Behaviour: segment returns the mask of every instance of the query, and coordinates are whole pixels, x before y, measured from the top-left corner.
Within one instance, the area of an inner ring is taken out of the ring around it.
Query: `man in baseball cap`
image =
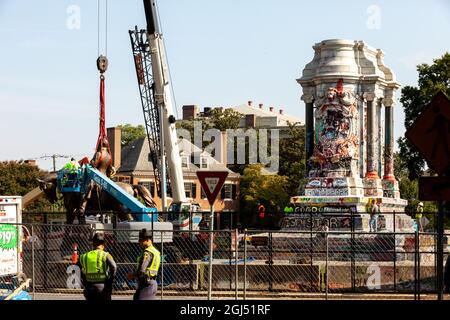
[[[112,286],[117,269],[116,263],[110,253],[104,251],[105,245],[105,238],[104,233],[97,232],[92,237],[93,250],[80,256],[78,263],[81,270],[81,279],[84,286],[84,295],[87,301],[104,301],[111,300]]]
[[[137,261],[137,267],[133,274],[129,277],[138,279],[138,287],[133,298],[135,300],[153,300],[156,298],[157,284],[156,279],[160,264],[160,252],[153,246],[152,239],[152,232],[144,228],[139,233],[139,245],[143,250]]]

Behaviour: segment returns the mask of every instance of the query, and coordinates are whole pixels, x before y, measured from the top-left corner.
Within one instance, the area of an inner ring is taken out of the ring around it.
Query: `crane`
[[[171,190],[172,202],[167,211],[181,214],[172,221],[175,227],[182,228],[186,226],[186,218],[191,217],[195,229],[200,222],[202,213],[198,213],[200,206],[193,202],[188,202],[186,197],[180,156],[179,152],[172,98],[170,90],[170,78],[163,37],[159,27],[156,11],[156,0],[143,0],[147,25],[145,30],[138,30],[137,26],[129,32],[133,53],[146,130],[150,148],[150,157],[153,167],[157,189],[161,195],[163,212],[166,208],[166,187]],[[166,183],[167,177],[170,183]]]

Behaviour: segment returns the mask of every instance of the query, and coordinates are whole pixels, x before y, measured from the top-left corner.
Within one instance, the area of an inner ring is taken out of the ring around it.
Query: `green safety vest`
[[[150,246],[150,247],[145,248],[144,252],[139,256],[137,260],[138,268],[140,267],[144,259],[144,256],[146,252],[150,253],[154,256],[152,261],[147,268],[145,272],[146,275],[150,277],[156,277],[159,269],[161,257],[160,259],[160,253],[154,246]]]
[[[85,275],[88,282],[104,282],[107,277],[107,267],[106,260],[108,253],[97,249],[81,255],[80,259],[80,263],[82,267],[82,271]]]
[[[68,163],[64,166],[64,169],[68,170],[71,173],[77,173],[79,168],[79,166],[76,162],[76,164],[73,164],[70,162]]]
[[[284,212],[287,213],[291,213],[295,210],[291,207],[286,206],[284,209]]]

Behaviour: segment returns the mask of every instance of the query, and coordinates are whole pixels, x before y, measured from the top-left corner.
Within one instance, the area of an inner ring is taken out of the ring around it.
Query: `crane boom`
[[[173,104],[170,89],[170,79],[162,34],[159,31],[156,9],[156,4],[155,0],[144,0],[144,6],[147,23],[147,28],[146,32],[134,30],[130,31],[130,35],[134,54],[137,74],[140,87],[142,104],[146,121],[146,126],[154,168],[156,163],[156,156],[160,157],[162,163],[164,158],[161,155],[161,147],[166,152],[164,154],[167,158],[167,165],[172,194],[173,203],[186,202],[184,183],[175,124],[175,118],[173,115]],[[162,182],[164,175],[164,165],[159,164],[161,168],[157,174],[155,172],[155,178]],[[163,143],[160,142],[158,138],[162,136]]]

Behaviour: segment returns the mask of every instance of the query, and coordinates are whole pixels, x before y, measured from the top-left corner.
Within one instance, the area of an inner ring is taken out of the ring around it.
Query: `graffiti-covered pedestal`
[[[324,220],[331,229],[369,230],[369,213],[374,203],[380,212],[377,231],[392,231],[394,227],[394,210],[397,231],[412,231],[413,225],[411,218],[402,213],[408,202],[400,198],[399,188],[393,172],[393,148],[394,144],[393,127],[393,111],[395,90],[399,88],[392,71],[383,63],[383,51],[369,46],[362,41],[354,41],[333,39],[320,42],[313,47],[315,51],[313,60],[305,66],[302,76],[298,81],[303,90],[302,99],[305,103],[306,153],[308,179],[303,194],[290,199],[295,207],[295,214],[286,220],[288,224],[296,224],[299,229],[309,229],[321,226]]]

